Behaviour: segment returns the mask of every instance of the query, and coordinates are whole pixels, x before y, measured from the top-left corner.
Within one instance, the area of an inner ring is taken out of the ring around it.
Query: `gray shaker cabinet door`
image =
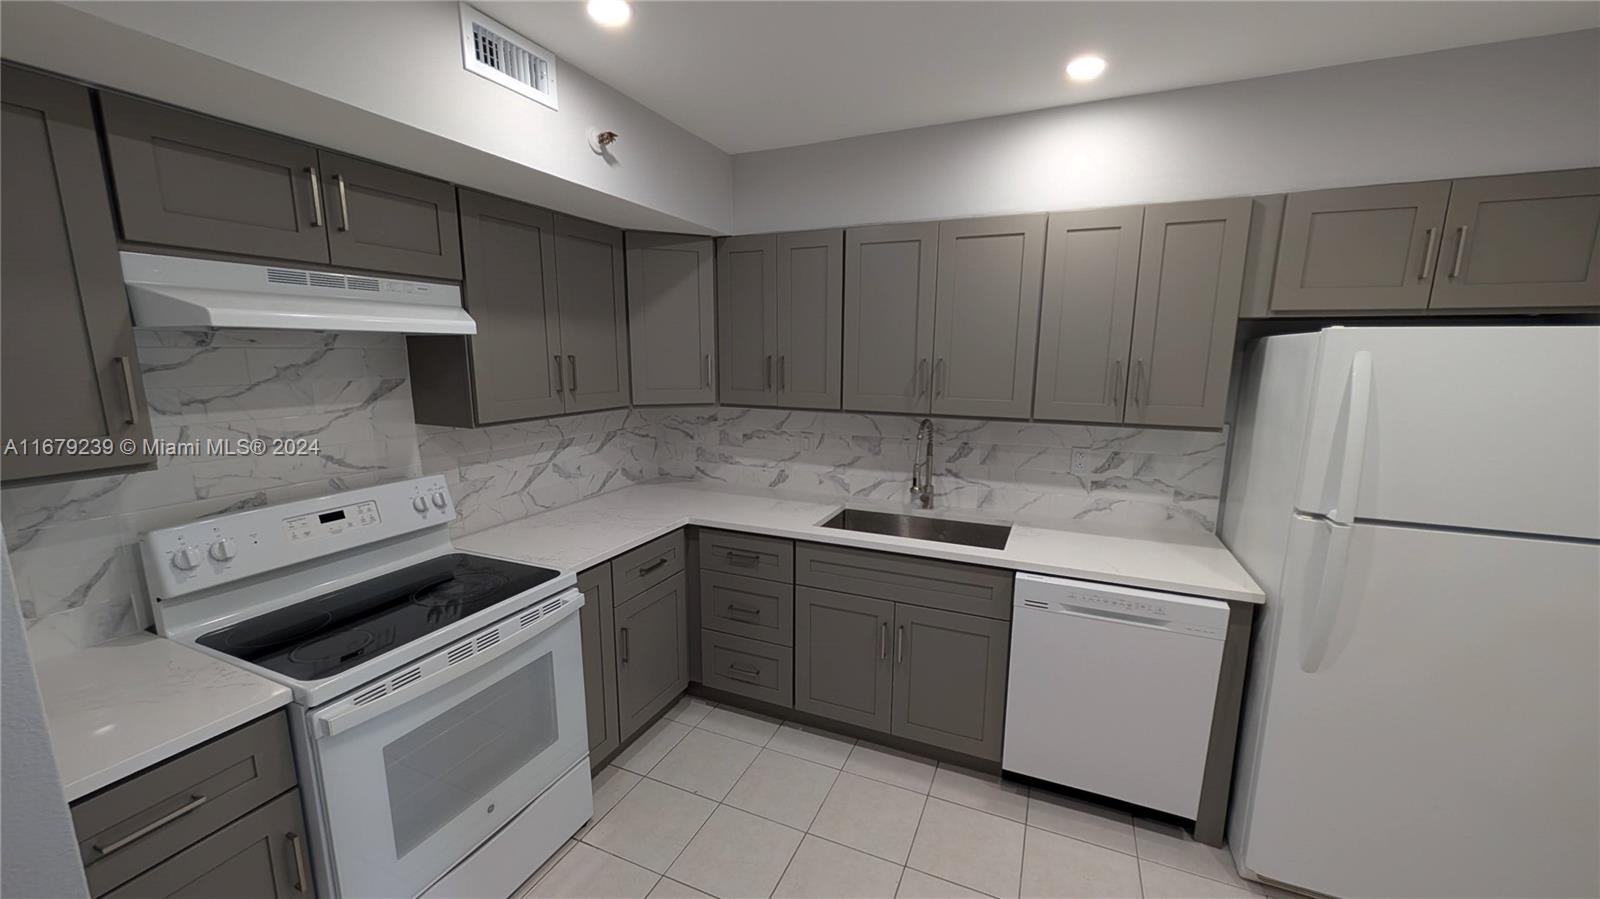
[[[233,124],[111,93],[99,94],[106,136],[106,151],[114,177],[123,237],[129,241],[316,263],[329,263],[329,204],[318,205],[318,153],[314,147]]]
[[[462,279],[462,262],[455,189],[451,184],[400,170],[322,150],[318,152],[321,168],[324,200],[332,226],[328,231],[330,258],[334,265],[454,281]]]
[[[935,414],[1027,419],[1032,408],[1046,219],[1045,215],[1021,215],[944,222],[939,225],[939,238],[932,409]]]
[[[3,476],[8,481],[48,475],[77,474],[151,462],[143,451],[123,454],[117,444],[123,437],[142,442],[151,432],[116,245],[112,215],[87,88],[9,66],[4,69],[0,164],[3,169],[3,235],[0,239],[0,357],[4,439],[110,438],[116,451],[108,455],[12,454],[4,459]]]
[[[1456,180],[1453,184],[1430,309],[1600,307],[1600,167],[1578,170]]]
[[[1143,212],[1142,206],[1051,214],[1048,222],[1034,414],[1039,419],[1121,423],[1134,313]]]
[[[614,614],[617,663],[618,718],[621,737],[626,740],[683,692],[687,685],[688,654],[686,578],[681,572],[616,607]]]
[[[1425,309],[1439,255],[1445,209],[1452,188],[1448,180],[1302,192],[1289,195],[1285,206],[1270,309],[1273,313]]]
[[[715,306],[714,247],[712,239],[630,231],[626,236],[627,284],[633,402],[637,405],[714,403]]]
[[[610,564],[606,563],[580,573],[577,584],[585,599],[580,615],[589,752],[593,764],[599,764],[619,748],[618,715],[614,613]]]
[[[557,214],[555,218],[557,291],[562,351],[565,357],[565,406],[568,413],[626,406],[629,401],[629,374],[623,232],[598,224]]]
[[[890,648],[895,606],[892,602],[797,586],[794,595],[794,707],[799,710],[886,733],[890,731],[893,676]]]
[[[461,194],[462,245],[466,263],[464,303],[478,324],[478,333],[468,338],[472,368],[476,423],[485,424],[561,414],[564,407],[557,358],[561,348],[556,296],[555,251],[552,213],[505,199],[463,190]],[[428,337],[424,341],[448,341],[460,338]]]
[[[1236,330],[1252,200],[1247,197],[1149,206],[1145,211],[1125,419],[1127,423],[1204,428],[1222,427]]]
[[[834,229],[778,235],[777,242],[777,402],[787,408],[839,409],[841,404],[843,298],[843,230]]]
[[[256,809],[106,894],[101,899],[278,899],[305,899],[315,894],[299,792],[297,788]]]
[[[733,405],[772,405],[776,403],[777,305],[777,238],[773,235],[726,237],[717,243],[720,402]]]
[[[847,229],[845,236],[843,407],[848,410],[919,413],[930,412],[931,377],[939,227],[937,223],[913,223]]]
[[[895,604],[893,734],[998,762],[1003,732],[1010,629],[1008,622],[901,604]]]

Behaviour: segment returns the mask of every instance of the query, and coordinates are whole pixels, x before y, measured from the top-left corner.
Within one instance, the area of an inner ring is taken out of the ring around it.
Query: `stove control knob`
[[[443,509],[447,506],[447,500],[445,494],[441,491],[437,491],[431,494],[432,503],[436,508]]]
[[[209,549],[209,555],[218,562],[226,562],[234,558],[236,553],[233,542],[227,538],[222,538],[213,543]]]
[[[173,554],[171,562],[174,567],[181,571],[191,571],[197,568],[201,560],[201,554],[197,548],[188,546],[177,549]]]
[[[426,497],[419,495],[413,498],[412,504],[413,508],[419,513],[426,513],[428,509],[428,503]]]

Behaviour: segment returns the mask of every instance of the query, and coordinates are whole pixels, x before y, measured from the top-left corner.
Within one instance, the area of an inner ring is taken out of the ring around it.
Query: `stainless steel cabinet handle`
[[[103,847],[96,844],[92,847],[102,856],[109,855],[146,836],[174,821],[198,809],[208,801],[208,797],[198,794],[191,794],[190,799],[186,804],[121,838]]]
[[[312,199],[311,215],[309,223],[311,227],[322,227],[321,212],[322,201],[319,174],[315,165],[305,168],[310,180]]]
[[[350,231],[350,218],[348,207],[347,187],[344,176],[335,174],[334,179],[338,191],[341,219],[338,231]]]
[[[575,355],[567,355],[569,366],[570,376],[569,381],[570,381],[568,389],[575,394],[578,389],[578,379],[576,361]]]
[[[888,640],[888,622],[881,622],[880,641],[880,660],[886,659],[888,652],[887,644]]]
[[[703,360],[703,386],[708,387],[712,386],[710,367],[710,360],[711,358],[709,354],[705,354]]]
[[[935,363],[933,380],[935,393],[935,398],[944,396],[947,385],[947,366],[945,357],[940,357]]]
[[[772,389],[773,385],[773,377],[774,357],[768,354],[765,359],[764,389]]]
[[[292,886],[298,893],[306,893],[310,879],[308,871],[307,861],[301,836],[297,833],[292,831],[286,834],[286,840],[291,847],[294,858],[296,870],[296,879]]]
[[[1426,281],[1432,276],[1434,253],[1438,236],[1436,228],[1430,227],[1426,229],[1426,242],[1424,259],[1418,277],[1420,281]]]
[[[1468,226],[1462,224],[1458,229],[1458,239],[1454,261],[1450,278],[1455,279],[1460,278],[1468,237]]]
[[[915,388],[914,399],[924,395],[927,389],[928,376],[928,361],[925,357],[918,360],[915,376]]]
[[[668,558],[664,556],[646,565],[642,566],[639,570],[639,574],[647,574],[667,564]]]
[[[1141,360],[1141,383],[1143,391],[1142,400],[1142,405],[1147,407],[1150,402],[1151,383],[1152,381],[1148,371],[1144,368]]]
[[[781,354],[777,358],[777,382],[778,390],[781,391],[785,389],[785,383],[786,379],[785,370],[785,356]]]
[[[728,550],[725,554],[730,562],[738,562],[752,564],[750,565],[758,564],[761,558],[760,554],[744,552],[733,550]]]
[[[1135,360],[1133,364],[1131,388],[1130,391],[1130,396],[1135,405],[1143,405],[1140,394],[1140,390],[1143,377],[1143,360]]]
[[[746,616],[755,618],[759,618],[761,610],[743,605],[730,604],[726,607],[726,611],[729,615],[740,616]]]
[[[732,679],[750,681],[760,676],[759,669],[741,665],[737,663],[731,663],[727,666],[731,677],[735,674],[745,676],[741,677],[735,677]]]
[[[555,371],[555,389],[558,394],[564,392],[564,385],[563,374],[560,355],[555,355],[552,357]]]
[[[1123,360],[1118,359],[1113,361],[1110,391],[1111,391],[1111,404],[1115,409],[1121,406],[1124,398],[1122,389]]]
[[[630,655],[629,650],[628,628],[624,627],[619,630],[620,654],[620,658],[621,662],[625,663],[629,662]]]
[[[130,356],[119,356],[115,358],[119,365],[122,375],[125,397],[128,408],[128,415],[126,419],[126,425],[138,425],[140,418],[140,413],[134,387],[134,378]]]
[[[904,627],[896,627],[895,647],[896,665],[903,663],[903,649]]]

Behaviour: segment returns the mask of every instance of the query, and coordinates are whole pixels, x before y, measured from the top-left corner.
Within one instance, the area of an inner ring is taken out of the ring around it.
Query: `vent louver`
[[[307,285],[307,272],[300,270],[294,270],[278,268],[268,268],[267,273],[267,281],[271,283],[295,285]]]
[[[466,69],[554,109],[558,108],[557,95],[556,58],[551,52],[468,5],[461,3],[461,34],[463,45],[463,62]]]
[[[393,690],[398,690],[412,683],[421,678],[421,669],[414,667],[391,679],[390,685]]]
[[[464,660],[474,654],[475,650],[472,642],[466,642],[451,648],[448,652],[446,659],[447,664],[452,665]]]
[[[489,631],[479,636],[476,641],[476,646],[477,650],[481,651],[493,646],[500,641],[500,635],[498,631]]]
[[[357,695],[351,701],[353,705],[360,706],[384,697],[388,692],[388,685],[380,683],[364,692]]]

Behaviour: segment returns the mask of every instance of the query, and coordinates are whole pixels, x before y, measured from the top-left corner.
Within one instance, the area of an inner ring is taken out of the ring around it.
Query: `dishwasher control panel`
[[[1015,603],[1018,608],[1094,616],[1220,640],[1224,638],[1228,619],[1228,605],[1222,601],[1129,587],[1023,573],[1016,576]]]

